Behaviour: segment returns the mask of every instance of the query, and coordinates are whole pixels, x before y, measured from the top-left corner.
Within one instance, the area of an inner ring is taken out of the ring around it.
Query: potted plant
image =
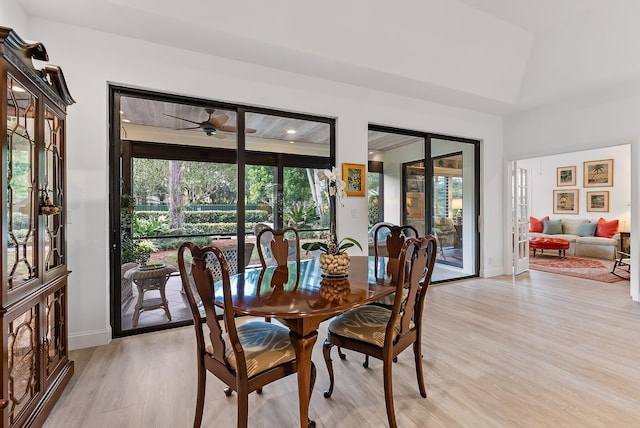
[[[308,252],[313,251],[320,251],[321,253],[319,257],[321,269],[326,277],[342,277],[346,276],[350,265],[350,258],[346,250],[356,245],[362,251],[361,243],[352,238],[346,237],[338,242],[334,234],[329,233],[324,241],[305,242],[301,247]]]
[[[121,264],[132,263],[137,263],[140,265],[144,265],[148,262],[151,252],[154,251],[154,245],[148,241],[140,241],[138,242],[133,239],[133,232],[135,199],[131,196],[124,193],[121,197]]]

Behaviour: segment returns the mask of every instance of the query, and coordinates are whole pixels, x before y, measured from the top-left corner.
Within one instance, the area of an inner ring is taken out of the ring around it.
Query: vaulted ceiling
[[[218,56],[229,58],[379,90],[490,113],[505,115],[578,96],[602,97],[611,92],[637,91],[640,86],[640,55],[635,55],[640,41],[640,2],[636,0],[409,0],[399,2],[376,0],[327,0],[320,2],[303,2],[296,0],[253,0],[238,2],[211,0],[50,0],[16,0],[29,15]]]

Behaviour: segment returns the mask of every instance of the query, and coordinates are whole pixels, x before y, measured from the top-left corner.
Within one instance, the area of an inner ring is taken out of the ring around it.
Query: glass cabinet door
[[[7,185],[6,189],[7,243],[7,293],[16,290],[36,278],[38,274],[37,257],[37,224],[36,203],[38,196],[37,180],[38,172],[35,163],[37,148],[35,139],[36,97],[8,74],[7,101],[7,148],[6,155]]]
[[[63,141],[64,121],[53,111],[48,106],[45,110],[45,130],[44,134],[45,150],[44,182],[46,186],[41,192],[40,196],[45,204],[49,203],[59,208],[64,202],[64,150]],[[45,271],[49,271],[57,267],[65,264],[65,250],[64,221],[62,211],[45,217],[44,261]]]
[[[10,425],[15,426],[22,423],[30,411],[34,408],[41,393],[39,346],[39,321],[40,305],[37,301],[34,305],[27,305],[27,308],[5,316],[5,333],[7,337],[7,390],[3,395],[9,402],[4,411]]]

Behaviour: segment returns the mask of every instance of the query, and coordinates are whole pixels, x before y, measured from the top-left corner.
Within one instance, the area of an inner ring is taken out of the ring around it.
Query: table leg
[[[308,414],[309,404],[311,396],[311,371],[312,359],[311,359],[313,347],[317,339],[318,333],[315,331],[308,335],[303,337],[291,330],[290,337],[296,356],[299,400],[300,428],[315,427],[315,422],[310,420]]]

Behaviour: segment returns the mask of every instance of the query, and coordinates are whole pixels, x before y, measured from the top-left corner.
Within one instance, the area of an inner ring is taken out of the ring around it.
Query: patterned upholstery
[[[333,319],[329,325],[328,329],[333,334],[366,342],[380,347],[384,346],[386,328],[392,311],[381,306],[367,305],[346,312]],[[400,330],[400,319],[399,317],[394,328],[394,334],[392,339],[395,340]],[[410,329],[415,329],[413,322],[410,325]]]
[[[390,307],[394,304],[395,298],[395,293],[391,293],[393,294],[386,296],[381,299],[377,300],[375,303],[378,305],[383,306]],[[408,294],[408,289],[405,288],[403,291],[403,299],[407,299],[406,298]]]
[[[281,364],[295,359],[295,353],[289,338],[289,330],[282,326],[272,323],[258,322],[247,322],[237,327],[238,336],[243,349],[246,361],[248,376],[250,378],[256,374],[261,373]],[[227,334],[223,334],[226,345],[225,352],[225,357],[230,366],[235,370],[237,369],[236,361],[232,346]],[[209,354],[213,354],[213,347],[210,346],[206,348]]]

